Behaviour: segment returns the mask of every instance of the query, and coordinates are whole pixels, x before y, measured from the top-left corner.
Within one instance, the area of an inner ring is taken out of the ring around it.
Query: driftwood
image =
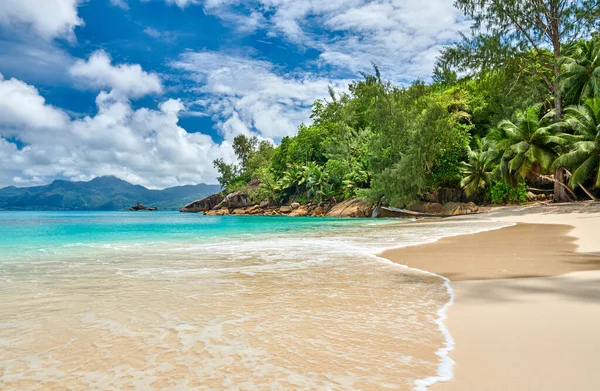
[[[437,213],[429,213],[417,212],[409,210],[390,207],[381,207],[381,209],[398,215],[398,217],[418,218],[421,217],[445,217],[447,216]]]

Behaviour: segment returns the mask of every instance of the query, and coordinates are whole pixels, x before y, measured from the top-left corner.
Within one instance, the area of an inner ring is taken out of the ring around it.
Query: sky
[[[328,86],[343,92],[350,81],[378,65],[384,78],[404,86],[417,79],[429,81],[439,49],[458,40],[471,24],[452,5],[452,0],[14,0],[0,1],[0,187],[45,185],[55,179],[88,180],[100,175],[111,175],[155,189],[195,183],[216,183],[216,172],[211,162],[218,157],[233,163],[232,139],[239,134],[252,135],[278,143],[283,137],[295,134],[300,123],[310,123],[310,104],[328,96]]]

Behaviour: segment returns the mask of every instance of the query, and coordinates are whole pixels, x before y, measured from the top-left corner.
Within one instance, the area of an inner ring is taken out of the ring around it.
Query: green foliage
[[[575,134],[562,134],[561,137],[567,142],[569,142],[570,148],[568,152],[560,156],[554,163],[554,167],[565,167],[573,170],[569,184],[573,189],[583,184],[589,179],[593,178],[595,187],[600,187],[600,97],[586,100],[583,105],[577,106],[570,106],[565,111],[565,120],[559,124],[562,128],[570,129]]]
[[[252,202],[258,204],[264,201],[276,204],[281,201],[281,189],[273,173],[266,167],[261,167],[256,170],[256,178],[259,182],[259,187],[249,190],[249,195]]]
[[[492,185],[489,189],[488,193],[488,197],[493,204],[519,203],[523,203],[527,201],[527,185],[523,182],[519,182],[516,187],[514,187],[504,182],[496,181]]]
[[[561,60],[563,71],[558,79],[560,83],[561,90],[560,91],[561,96],[566,103],[578,104],[589,98],[596,96],[600,96],[600,39],[592,39],[588,41],[581,41],[577,42],[568,49],[566,55]]]
[[[481,192],[492,183],[492,179],[494,166],[493,162],[489,159],[488,155],[483,152],[479,152],[469,151],[469,162],[463,162],[461,166],[461,170],[463,177],[460,184],[468,197],[479,194]]]
[[[331,159],[326,162],[324,170],[327,175],[332,186],[332,189],[336,191],[340,190],[346,177],[350,172],[350,168],[348,164],[342,161],[335,159]]]
[[[225,163],[223,159],[218,159],[214,161],[213,160],[213,164],[219,173],[219,175],[217,179],[222,188],[226,188],[235,178],[238,174],[237,166]]]
[[[351,83],[345,93],[329,90],[329,98],[316,101],[312,106],[311,125],[300,124],[297,136],[283,138],[278,147],[254,137],[238,136],[234,139],[235,162],[228,164],[221,160],[214,161],[226,192],[248,188],[253,201],[286,202],[293,200],[304,202],[338,201],[351,197],[403,207],[434,189],[462,187],[469,197],[488,197],[495,203],[525,201],[525,182],[547,174],[557,167],[566,167],[574,171],[569,184],[574,187],[593,178],[599,185],[598,102],[587,99],[584,105],[565,109],[566,118],[561,121],[562,103],[557,94],[560,80],[563,99],[577,99],[598,94],[596,43],[580,42],[568,49],[558,63],[559,51],[547,49],[567,38],[575,38],[581,33],[571,29],[575,14],[583,17],[582,32],[589,28],[587,14],[578,14],[592,2],[562,3],[564,7],[552,10],[563,30],[542,31],[540,22],[534,19],[545,12],[547,4],[531,0],[486,3],[476,0],[456,0],[457,6],[475,20],[476,30],[473,36],[443,53],[436,67],[433,84],[418,81],[407,87],[398,87],[383,79],[378,69]],[[469,73],[460,79],[456,69]],[[247,186],[251,180],[258,180],[259,186]],[[593,7],[588,10],[593,15],[597,10]]]
[[[540,105],[515,113],[515,121],[504,120],[499,123],[496,129],[489,134],[486,140],[493,151],[490,155],[495,155],[499,161],[499,173],[506,182],[513,183],[517,179],[524,179],[531,175],[546,173],[555,158],[555,147],[564,144],[564,140],[556,135],[554,131],[556,127],[552,122],[552,115],[546,115],[539,119]]]

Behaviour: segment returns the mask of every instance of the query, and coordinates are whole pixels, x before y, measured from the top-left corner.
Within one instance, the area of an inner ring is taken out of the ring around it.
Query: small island
[[[143,203],[137,202],[136,205],[133,206],[127,209],[129,211],[156,211],[159,210],[155,207],[147,207],[142,204]]]

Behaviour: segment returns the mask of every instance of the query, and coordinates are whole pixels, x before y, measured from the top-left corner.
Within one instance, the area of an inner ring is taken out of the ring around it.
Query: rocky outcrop
[[[147,207],[141,204],[142,203],[137,203],[136,205],[129,208],[127,209],[130,211],[156,211],[159,210],[155,207]]]
[[[288,214],[292,212],[293,208],[290,206],[282,206],[279,208],[279,212],[283,214]]]
[[[443,208],[442,204],[435,202],[424,202],[418,201],[410,204],[407,209],[415,212],[426,213],[440,213]]]
[[[208,196],[201,200],[197,200],[184,206],[179,212],[191,213],[195,213],[204,212],[214,209],[217,205],[223,201],[223,196],[219,193]]]
[[[221,216],[230,215],[230,212],[228,208],[222,208],[222,209],[206,211],[206,212],[203,213],[208,216]]]
[[[471,202],[467,203],[449,202],[445,204],[440,213],[445,216],[467,215],[477,213],[479,212],[479,207],[475,204]]]
[[[367,217],[371,217],[372,211],[373,209],[367,202],[356,199],[350,199],[336,205],[327,213],[327,217],[344,218],[349,217],[360,218]]]
[[[443,188],[438,191],[438,197],[437,202],[444,204],[452,202],[458,203],[466,201],[466,197],[464,193],[461,189],[453,188]]]
[[[298,207],[291,212],[288,216],[293,216],[297,217],[308,216],[309,214],[309,207],[305,205],[298,206]]]
[[[249,197],[248,194],[240,192],[235,192],[228,195],[218,204],[213,209],[220,209],[225,207],[231,209],[244,208],[250,205]]]

